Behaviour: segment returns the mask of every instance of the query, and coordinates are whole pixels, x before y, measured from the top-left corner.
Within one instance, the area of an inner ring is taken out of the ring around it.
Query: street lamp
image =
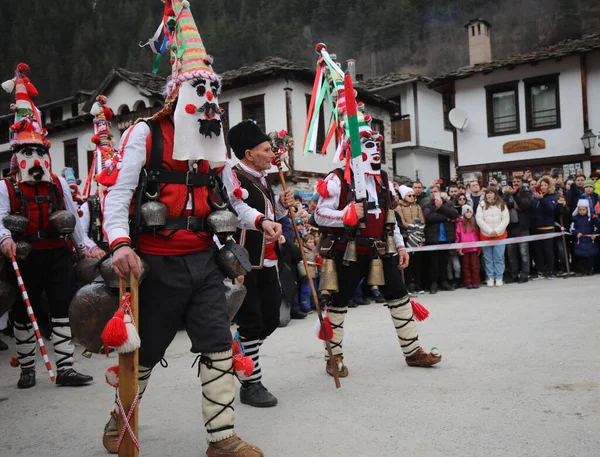
[[[581,138],[581,140],[584,146],[585,150],[585,154],[590,154],[592,149],[595,147],[595,144],[597,136],[593,133],[591,129],[586,129],[588,130],[585,130],[584,134]]]

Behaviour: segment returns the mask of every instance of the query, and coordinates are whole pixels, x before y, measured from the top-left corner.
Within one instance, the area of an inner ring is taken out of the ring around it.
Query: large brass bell
[[[167,223],[168,213],[168,207],[164,203],[157,201],[150,201],[143,204],[140,209],[141,217],[143,222],[146,227],[150,228],[154,228],[163,226]]]
[[[392,255],[396,253],[396,248],[393,236],[392,234],[388,234],[386,238],[386,254],[390,255],[391,254]]]
[[[386,217],[385,224],[394,225],[396,224],[395,211],[391,209],[387,209],[386,213]]]
[[[335,293],[339,291],[337,274],[335,262],[333,259],[325,259],[321,268],[321,271],[319,287],[319,291],[328,291],[332,293]]]
[[[368,285],[373,286],[380,286],[385,285],[382,259],[378,258],[372,259],[370,270],[368,277]]]
[[[343,258],[343,264],[347,266],[348,265],[352,262],[356,262],[357,260],[357,255],[356,242],[353,240],[351,240],[347,243]]]

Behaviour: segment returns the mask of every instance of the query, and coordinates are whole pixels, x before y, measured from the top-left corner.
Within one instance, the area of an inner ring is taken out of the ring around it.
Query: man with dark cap
[[[269,407],[277,405],[277,398],[263,386],[259,356],[259,348],[265,340],[278,326],[281,301],[281,293],[277,265],[279,255],[278,240],[282,233],[281,225],[275,222],[287,215],[287,208],[294,205],[294,195],[290,189],[276,196],[266,178],[267,171],[271,168],[274,156],[270,139],[253,121],[243,121],[230,129],[227,142],[240,162],[229,171],[224,172],[223,180],[228,190],[231,203],[238,215],[239,229],[236,235],[237,242],[248,250],[253,270],[246,276],[244,283],[247,289],[246,297],[235,319],[246,356],[251,357],[254,362],[254,371],[249,377],[241,377],[240,402],[257,407]]]

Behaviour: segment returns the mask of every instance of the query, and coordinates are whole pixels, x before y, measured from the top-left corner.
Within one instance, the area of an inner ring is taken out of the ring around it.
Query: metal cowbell
[[[143,204],[140,209],[141,217],[143,222],[146,227],[151,228],[159,227],[163,226],[167,223],[168,213],[168,207],[164,203],[157,201],[150,201]]]
[[[368,277],[368,285],[373,286],[381,286],[385,285],[383,267],[383,263],[381,258],[374,258],[372,260],[370,269]]]
[[[395,211],[392,209],[387,209],[386,213],[386,217],[385,224],[394,225],[396,224]]]
[[[24,233],[26,229],[30,222],[28,218],[21,215],[15,214],[6,216],[3,220],[3,223],[6,229],[14,233]]]
[[[351,240],[347,243],[343,258],[343,261],[344,265],[349,265],[350,262],[356,262],[357,260],[357,255],[356,242],[353,240]]]
[[[388,234],[386,238],[386,254],[390,254],[392,255],[396,253],[396,248],[393,236],[392,234]]]
[[[321,273],[319,287],[319,291],[323,291],[325,290],[334,293],[339,291],[337,274],[335,262],[333,259],[325,259],[321,268]]]
[[[52,213],[49,217],[49,223],[52,228],[60,235],[68,235],[74,232],[76,224],[76,219],[74,215],[68,211],[64,210],[59,210]]]

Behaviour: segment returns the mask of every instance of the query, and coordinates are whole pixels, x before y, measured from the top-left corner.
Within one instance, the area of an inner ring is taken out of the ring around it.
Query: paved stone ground
[[[375,304],[350,310],[347,320],[346,361],[351,373],[336,391],[331,378],[325,374],[322,350],[312,330],[315,318],[292,322],[285,328],[279,329],[264,346],[262,362],[265,385],[280,398],[279,407],[263,410],[237,405],[237,430],[242,437],[262,447],[268,457],[406,456],[415,457],[594,457],[600,455],[600,347],[599,277],[546,281],[474,291],[462,290],[418,297],[431,311],[430,319],[419,325],[423,347],[437,346],[445,357],[438,367],[430,369],[408,368],[403,361],[387,309]],[[95,355],[90,361],[78,356],[77,369],[95,375],[95,385],[81,388],[58,388],[52,385],[38,362],[38,386],[24,392],[15,388],[19,373],[7,363],[15,348],[11,342],[11,350],[0,354],[0,457],[91,457],[107,455],[101,445],[101,432],[111,407],[112,391],[103,381],[104,370],[116,361]],[[204,456],[205,438],[200,409],[200,387],[186,335],[181,332],[167,354],[169,368],[156,368],[140,413],[143,456]]]

